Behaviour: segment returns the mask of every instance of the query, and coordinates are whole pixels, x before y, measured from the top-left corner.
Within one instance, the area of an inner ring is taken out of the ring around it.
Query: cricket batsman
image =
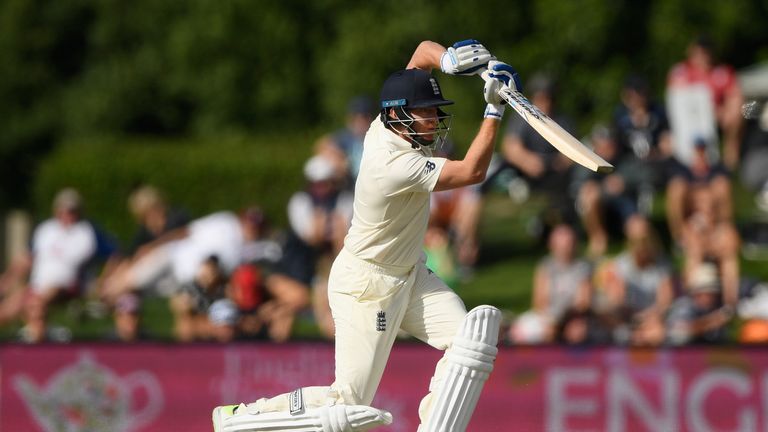
[[[481,182],[485,179],[505,105],[496,92],[503,84],[514,90],[521,88],[516,71],[506,63],[498,62],[480,42],[467,39],[448,48],[429,40],[419,44],[406,68],[392,74],[382,85],[380,116],[372,122],[365,138],[360,172],[355,185],[354,216],[342,250],[334,262],[330,275],[328,294],[335,325],[335,383],[325,387],[305,387],[271,398],[263,398],[249,404],[219,406],[212,411],[215,432],[256,431],[269,430],[319,432],[363,431],[393,422],[391,413],[370,407],[395,339],[400,329],[446,353],[438,363],[427,394],[419,405],[420,432],[465,431],[496,356],[500,312],[492,306],[479,306],[468,313],[460,297],[426,267],[422,249],[429,216],[430,192],[457,188]],[[433,156],[433,149],[442,143],[449,131],[451,116],[441,108],[454,102],[444,98],[436,78],[430,74],[433,67],[451,75],[473,75],[488,70],[483,93],[487,104],[481,125],[463,160],[451,160]]]

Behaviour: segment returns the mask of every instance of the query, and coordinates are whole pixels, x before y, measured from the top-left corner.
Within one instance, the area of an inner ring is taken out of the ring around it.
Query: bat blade
[[[593,171],[600,173],[608,173],[613,171],[614,167],[565,130],[553,120],[537,108],[521,93],[504,86],[498,93],[524,120],[546,140],[561,153],[573,161]]]

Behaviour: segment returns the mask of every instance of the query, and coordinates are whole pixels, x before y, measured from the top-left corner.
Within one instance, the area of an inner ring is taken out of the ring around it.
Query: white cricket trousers
[[[314,408],[329,404],[362,405],[370,406],[382,377],[392,346],[400,329],[438,349],[445,351],[449,347],[467,312],[465,306],[458,295],[428,269],[423,259],[412,268],[385,267],[361,260],[342,248],[331,269],[328,285],[329,301],[335,325],[335,381],[331,387],[303,387],[303,398],[307,407]],[[425,423],[431,408],[432,391],[437,390],[441,382],[445,356],[438,363],[427,394],[419,406],[420,419]],[[289,394],[285,393],[271,398],[263,398],[253,403],[259,412],[287,411],[290,405]]]
[[[332,386],[344,404],[370,405],[380,382],[393,344],[400,329],[440,350],[446,350],[449,346],[467,312],[465,306],[456,293],[426,267],[424,258],[412,268],[383,267],[360,259],[343,249],[335,261],[330,274],[328,295],[336,330],[335,343],[335,382]],[[438,364],[430,390],[440,380],[442,360]],[[420,409],[420,415],[425,408],[426,397]]]

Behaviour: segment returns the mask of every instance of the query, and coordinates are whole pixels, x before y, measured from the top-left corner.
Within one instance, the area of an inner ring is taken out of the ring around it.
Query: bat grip
[[[485,81],[487,82],[491,80],[489,73],[487,68],[480,68],[482,69],[478,69],[476,73]]]

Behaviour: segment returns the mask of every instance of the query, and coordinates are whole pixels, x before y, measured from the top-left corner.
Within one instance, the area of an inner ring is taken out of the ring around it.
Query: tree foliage
[[[364,2],[338,1],[195,0],[183,2],[164,0],[72,0],[58,3],[39,0],[6,0],[0,3],[0,156],[6,168],[0,178],[0,206],[23,203],[39,157],[71,137],[137,134],[182,137],[304,129],[341,122],[347,98],[360,93],[376,95],[383,79],[392,71],[404,67],[418,41],[429,38],[445,44],[470,37],[480,39],[500,58],[516,66],[524,79],[537,71],[545,71],[559,79],[561,107],[577,120],[583,134],[591,123],[606,118],[614,107],[622,78],[631,71],[647,75],[657,96],[661,96],[666,70],[683,56],[686,43],[697,33],[706,32],[713,36],[722,59],[740,67],[768,58],[767,8],[765,0],[734,0],[729,2],[654,0],[645,2],[593,0],[486,1],[480,8],[457,0]],[[461,145],[471,134],[482,107],[480,79],[468,84],[466,78],[443,77],[444,90],[456,101],[456,135]]]

